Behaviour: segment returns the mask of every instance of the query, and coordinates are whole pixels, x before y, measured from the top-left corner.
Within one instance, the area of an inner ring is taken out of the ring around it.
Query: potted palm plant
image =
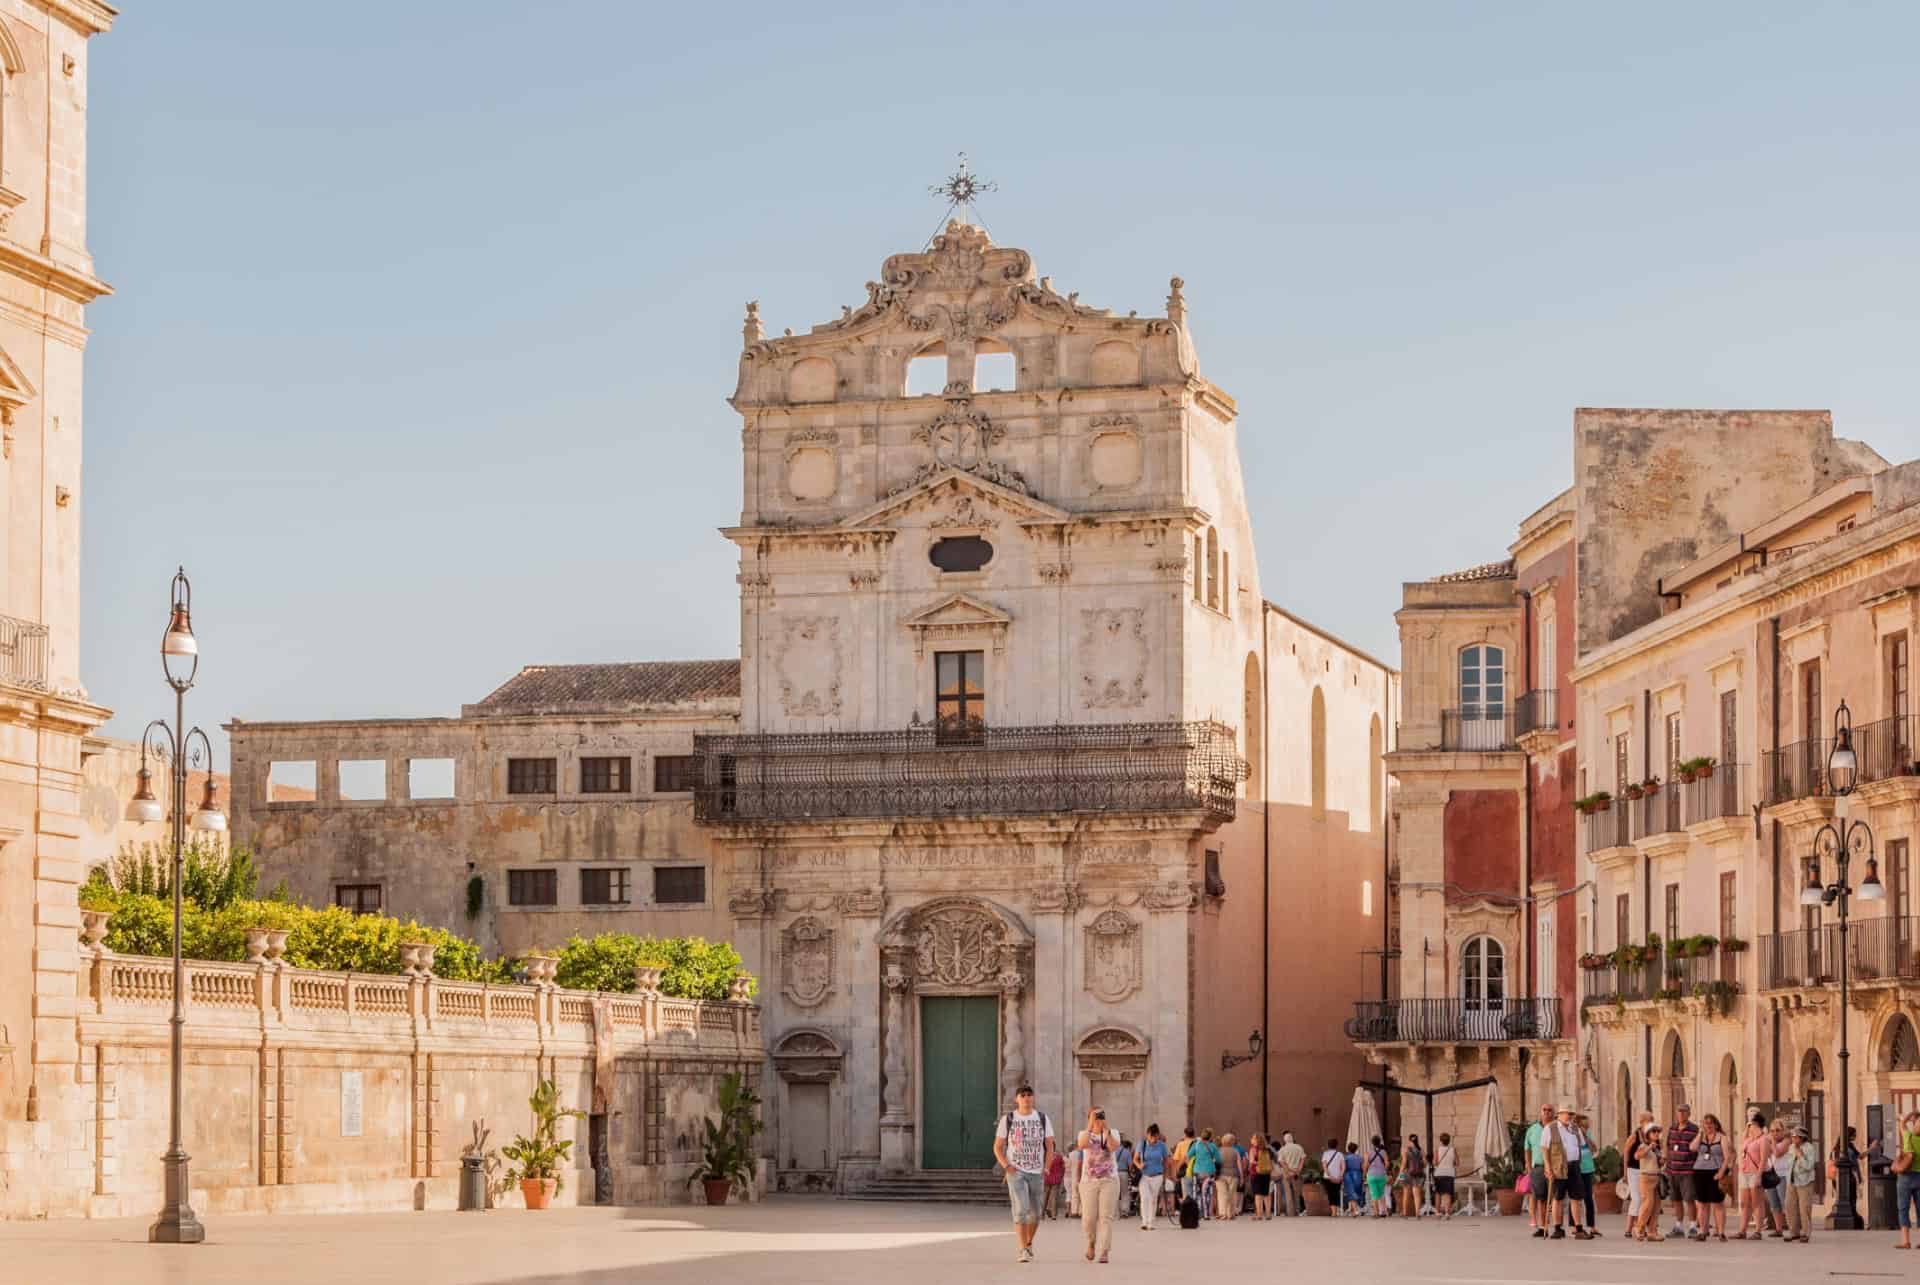
[[[561,1184],[561,1170],[568,1158],[573,1140],[556,1138],[558,1122],[565,1117],[584,1117],[584,1111],[560,1108],[558,1087],[552,1080],[542,1080],[528,1101],[534,1117],[533,1136],[517,1136],[513,1144],[501,1149],[501,1155],[515,1162],[506,1177],[519,1182],[527,1210],[546,1210]]]
[[[718,1114],[705,1120],[702,1159],[689,1179],[689,1185],[700,1182],[708,1205],[724,1205],[735,1182],[750,1186],[758,1170],[753,1150],[753,1139],[762,1127],[758,1112],[760,1101],[738,1073],[730,1073],[721,1080],[718,1096]]]

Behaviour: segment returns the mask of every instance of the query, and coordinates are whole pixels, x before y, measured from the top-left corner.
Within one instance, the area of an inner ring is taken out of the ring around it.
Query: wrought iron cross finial
[[[955,212],[959,211],[965,220],[983,227],[973,206],[979,194],[997,191],[997,183],[978,176],[970,171],[966,153],[962,150],[958,155],[958,169],[941,183],[929,185],[929,194],[947,201],[947,208],[941,222],[941,228]],[[940,229],[936,228],[934,236],[938,236]]]

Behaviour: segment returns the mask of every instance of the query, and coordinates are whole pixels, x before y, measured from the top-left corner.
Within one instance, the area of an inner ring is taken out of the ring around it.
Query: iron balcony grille
[[[0,615],[0,683],[43,691],[47,690],[48,629],[45,625]]]
[[[1654,961],[1583,970],[1582,1001],[1594,1003],[1651,1000],[1669,996],[1694,996],[1701,987],[1722,983],[1737,986],[1739,955],[1721,951],[1716,945],[1710,953],[1703,955],[1664,953]]]
[[[1681,791],[1676,785],[1663,784],[1656,792],[1631,802],[1631,809],[1635,818],[1635,837],[1642,838],[1677,832],[1683,829]]]
[[[1500,999],[1409,999],[1355,1003],[1355,1015],[1344,1024],[1348,1038],[1357,1043],[1485,1043],[1559,1038],[1561,1034],[1560,1006],[1556,997],[1512,998]]]
[[[1878,781],[1906,775],[1920,775],[1920,756],[1915,747],[1913,721],[1910,716],[1899,716],[1864,725],[1854,730],[1859,782]]]
[[[1827,762],[1831,741],[1823,738],[1789,744],[1776,751],[1764,753],[1762,760],[1762,777],[1768,806],[1802,798],[1823,796],[1828,793]]]
[[[1466,706],[1442,711],[1441,751],[1471,751],[1494,752],[1517,749],[1516,714],[1512,707],[1496,704]]]
[[[1234,728],[1210,722],[969,728],[963,741],[930,725],[891,731],[695,736],[695,819],[720,822],[1096,812],[1132,813],[1201,810],[1225,821],[1234,817],[1236,788],[1248,769],[1237,753]]]
[[[1849,983],[1860,984],[1890,979],[1920,980],[1920,918],[1885,916],[1850,922],[1846,958]],[[1774,935],[1761,939],[1762,983],[1771,989],[1838,986],[1842,956],[1837,923]]]
[[[1690,824],[1726,817],[1741,817],[1746,813],[1740,787],[1741,765],[1721,763],[1692,781],[1681,784],[1686,798],[1686,821]]]
[[[1556,730],[1560,725],[1557,710],[1558,689],[1540,689],[1521,695],[1516,703],[1516,734],[1524,735],[1530,732]]]
[[[1631,846],[1632,840],[1630,825],[1631,804],[1624,800],[1612,800],[1607,810],[1590,812],[1584,818],[1587,849],[1588,853],[1607,848]]]

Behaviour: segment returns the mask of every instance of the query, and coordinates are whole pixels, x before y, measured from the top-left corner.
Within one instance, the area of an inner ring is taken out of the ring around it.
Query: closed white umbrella
[[[1474,1143],[1480,1171],[1478,1176],[1484,1181],[1487,1176],[1486,1169],[1489,1161],[1505,1155],[1509,1147],[1509,1131],[1504,1116],[1497,1083],[1487,1086],[1483,1106],[1475,1132]],[[1487,1197],[1488,1213],[1496,1213],[1489,1187]]]
[[[1358,1145],[1365,1152],[1372,1138],[1380,1134],[1380,1117],[1371,1092],[1363,1087],[1357,1087],[1354,1095],[1347,1138],[1348,1142]]]

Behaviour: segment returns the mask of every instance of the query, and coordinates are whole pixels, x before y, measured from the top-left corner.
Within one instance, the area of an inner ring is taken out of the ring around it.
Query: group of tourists
[[[1137,1215],[1141,1231],[1155,1231],[1165,1218],[1188,1230],[1213,1221],[1262,1220],[1305,1214],[1310,1155],[1289,1131],[1274,1137],[1258,1131],[1246,1137],[1188,1126],[1174,1139],[1152,1123],[1138,1139],[1125,1136],[1097,1105],[1088,1112],[1084,1126],[1067,1139],[1035,1104],[1032,1086],[1023,1085],[996,1127],[993,1155],[1008,1187],[1018,1248],[1017,1262],[1031,1262],[1039,1222],[1063,1216],[1080,1218],[1087,1261],[1108,1263],[1115,1222]],[[1414,1134],[1392,1159],[1378,1136],[1364,1155],[1355,1147],[1343,1152],[1332,1138],[1320,1163],[1332,1207],[1340,1210],[1350,1189],[1352,1213],[1417,1215],[1421,1209],[1416,1191],[1430,1174],[1445,1217],[1450,1216],[1456,1159],[1449,1135],[1442,1134],[1431,1160]],[[1394,1209],[1387,1193],[1396,1187],[1404,1193],[1401,1208]]]
[[[1454,1207],[1458,1157],[1450,1133],[1440,1133],[1430,1157],[1417,1133],[1410,1133],[1394,1155],[1379,1135],[1373,1135],[1364,1151],[1357,1142],[1349,1142],[1343,1147],[1337,1138],[1329,1138],[1320,1158],[1320,1181],[1331,1211],[1338,1217],[1417,1217],[1428,1211],[1443,1219],[1451,1219],[1456,1212]],[[1425,1203],[1430,1180],[1433,1206],[1430,1212]]]
[[[1731,1137],[1715,1114],[1705,1114],[1696,1124],[1688,1105],[1677,1106],[1673,1123],[1662,1128],[1651,1113],[1643,1113],[1623,1149],[1629,1195],[1628,1236],[1640,1242],[1660,1242],[1670,1238],[1727,1242],[1728,1200],[1736,1201],[1737,1217],[1731,1240],[1778,1238],[1787,1243],[1810,1243],[1815,1186],[1820,1170],[1818,1153],[1804,1124],[1788,1130],[1783,1121],[1751,1112],[1738,1139]],[[1662,1205],[1669,1207],[1674,1218],[1670,1233],[1661,1234]]]

